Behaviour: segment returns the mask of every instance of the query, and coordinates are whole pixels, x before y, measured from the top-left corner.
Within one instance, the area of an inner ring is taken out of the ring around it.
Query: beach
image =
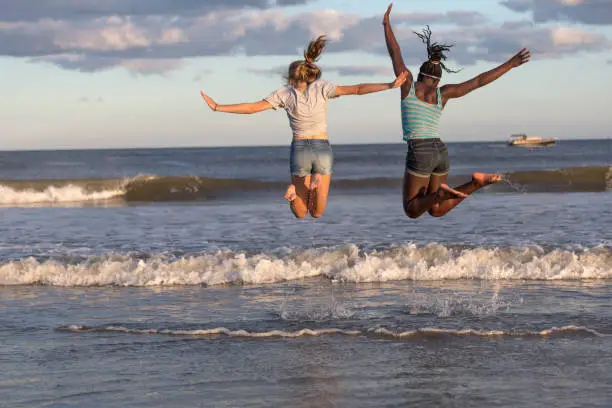
[[[529,149],[508,147],[504,142],[449,143],[452,186],[469,180],[472,171],[503,172],[505,181],[479,191],[443,218],[408,219],[402,211],[401,186],[406,148],[404,144],[334,145],[335,163],[328,208],[321,219],[295,220],[282,196],[289,181],[288,164],[289,147],[251,147],[0,152],[0,345],[0,407],[186,407],[315,407],[426,406],[471,407],[610,406],[612,387],[607,371],[612,361],[612,161],[611,140],[562,140],[554,147]]]

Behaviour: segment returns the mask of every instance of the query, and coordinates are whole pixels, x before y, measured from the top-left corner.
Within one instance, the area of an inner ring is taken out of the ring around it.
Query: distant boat
[[[528,136],[525,134],[515,134],[511,135],[508,141],[508,146],[528,147],[547,146],[552,146],[556,144],[558,138],[549,138],[547,139],[535,136]]]

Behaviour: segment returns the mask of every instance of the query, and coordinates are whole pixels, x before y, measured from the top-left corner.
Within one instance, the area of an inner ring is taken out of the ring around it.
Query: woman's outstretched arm
[[[411,72],[407,68],[402,58],[401,50],[390,24],[389,17],[392,7],[392,2],[388,7],[383,19],[383,23],[386,45],[392,61],[394,72],[396,76],[405,71],[409,72],[407,77],[408,85],[410,85],[413,79]]]
[[[396,88],[401,86],[405,82],[408,75],[408,71],[404,71],[392,82],[388,83],[368,84],[362,84],[346,86],[336,86],[336,96],[349,95],[362,95],[381,91]]]
[[[258,102],[250,103],[245,103],[225,105],[219,105],[209,96],[202,90],[201,95],[207,103],[211,110],[219,112],[233,113],[238,114],[251,114],[256,113],[270,109],[272,109],[272,105],[268,102],[266,100],[262,100]]]
[[[482,87],[494,81],[512,69],[528,62],[531,56],[530,51],[523,49],[506,62],[491,70],[481,74],[470,80],[459,84],[451,84],[442,86],[440,90],[444,101],[453,98],[458,98],[463,96],[474,90]]]

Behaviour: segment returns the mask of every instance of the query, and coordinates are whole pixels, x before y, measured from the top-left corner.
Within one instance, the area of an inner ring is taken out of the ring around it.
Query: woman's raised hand
[[[393,4],[394,3],[390,3],[387,10],[384,15],[383,20],[383,25],[388,25],[389,23],[389,18],[390,14]]]
[[[201,90],[200,93],[203,98],[206,102],[210,108],[211,110],[216,111],[217,109],[217,103],[209,96],[204,93],[204,90]]]
[[[513,68],[517,67],[525,63],[529,62],[531,55],[530,51],[525,48],[521,50],[509,60],[509,61]]]

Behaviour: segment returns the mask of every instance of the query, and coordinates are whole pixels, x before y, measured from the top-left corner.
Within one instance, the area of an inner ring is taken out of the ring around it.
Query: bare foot
[[[310,188],[311,191],[316,190],[318,187],[321,181],[321,175],[319,174],[314,174],[311,179]]]
[[[487,185],[499,182],[502,178],[500,174],[491,174],[475,172],[472,176],[472,181],[480,187],[483,187]]]
[[[450,187],[446,184],[441,184],[437,192],[438,195],[438,199],[443,200],[458,198],[463,198],[463,199],[468,197],[469,196],[465,194]]]
[[[284,197],[287,201],[291,202],[295,200],[297,198],[295,186],[292,184],[290,185],[289,185],[285,194]]]

